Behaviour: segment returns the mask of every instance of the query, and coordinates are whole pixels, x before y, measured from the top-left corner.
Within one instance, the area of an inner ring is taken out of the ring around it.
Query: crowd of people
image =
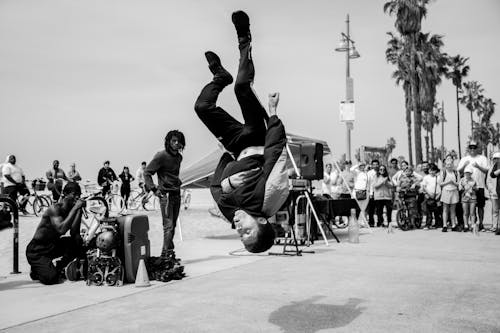
[[[490,231],[500,235],[499,216],[500,209],[498,196],[500,189],[500,152],[493,153],[490,160],[481,154],[477,142],[471,141],[468,146],[468,154],[456,162],[451,154],[442,161],[440,170],[437,164],[424,161],[414,169],[406,160],[391,159],[388,166],[381,164],[379,160],[372,160],[370,164],[361,162],[353,166],[351,161],[340,161],[335,167],[330,163],[326,164],[324,178],[322,184],[322,195],[336,199],[356,198],[364,218],[371,227],[387,226],[393,219],[393,211],[402,208],[404,204],[409,213],[409,218],[414,226],[417,218],[421,220],[423,229],[431,229],[440,228],[443,232],[452,231]],[[491,200],[492,220],[484,222],[484,209],[486,200]]]
[[[0,164],[0,185],[1,193],[8,196],[15,202],[20,195],[20,210],[25,213],[25,207],[30,191],[26,182],[26,176],[22,168],[17,163],[16,155],[8,155],[4,163]],[[102,192],[103,197],[111,191],[111,187],[114,182],[119,181],[120,185],[120,193],[126,203],[131,191],[131,182],[137,179],[137,184],[139,188],[144,189],[144,173],[147,163],[143,161],[135,173],[135,177],[131,174],[128,166],[124,166],[122,171],[118,176],[110,166],[110,161],[105,161],[96,178],[98,185],[102,187]],[[68,171],[66,172],[61,168],[59,160],[54,160],[51,167],[45,174],[47,189],[51,192],[53,201],[58,202],[62,193],[63,185],[68,182],[74,182],[81,185],[82,177],[76,167],[76,163],[71,163]],[[43,179],[37,178],[38,182]]]

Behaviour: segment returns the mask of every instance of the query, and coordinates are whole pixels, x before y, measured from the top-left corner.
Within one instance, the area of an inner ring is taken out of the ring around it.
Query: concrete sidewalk
[[[361,332],[500,332],[498,301],[500,294],[500,237],[484,232],[478,238],[469,234],[422,230],[389,234],[380,229],[361,236],[361,244],[333,243],[327,248],[320,242],[313,246],[316,254],[305,254],[301,257],[249,256],[230,256],[230,251],[241,247],[238,240],[231,237],[220,239],[203,239],[184,243],[178,250],[185,262],[189,277],[184,280],[166,283],[155,283],[153,287],[139,289],[129,286],[119,288],[103,287],[87,287],[82,283],[66,283],[59,286],[47,287],[27,282],[27,277],[10,277],[0,283],[1,306],[0,315],[2,326],[13,332],[117,331],[138,332],[315,332],[320,331]],[[345,232],[341,232],[341,239],[345,241]]]

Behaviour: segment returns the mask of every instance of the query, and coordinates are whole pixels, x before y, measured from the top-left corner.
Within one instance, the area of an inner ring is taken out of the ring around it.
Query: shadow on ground
[[[0,282],[0,291],[19,288],[34,288],[39,287],[42,285],[38,282],[37,282],[29,280],[18,280],[16,281],[12,281]]]
[[[350,298],[344,305],[339,305],[314,303],[325,296],[316,296],[300,302],[293,302],[278,309],[270,314],[269,322],[280,327],[286,333],[313,333],[325,329],[337,328],[346,326],[359,316],[365,308],[357,306],[364,300],[354,298]]]

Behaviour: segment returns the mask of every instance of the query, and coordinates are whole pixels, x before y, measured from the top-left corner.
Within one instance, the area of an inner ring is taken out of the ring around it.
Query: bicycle
[[[82,226],[86,228],[81,230],[82,234],[82,238],[85,240],[91,239],[97,228],[100,224],[100,221],[109,216],[109,208],[107,202],[103,197],[96,195],[91,195],[82,199],[86,201],[85,207],[82,207]]]
[[[128,208],[132,210],[136,210],[142,207],[145,211],[150,211],[158,209],[159,205],[159,201],[158,197],[151,192],[146,192],[143,190],[135,189],[131,191],[131,193],[128,202]]]
[[[412,195],[411,191],[402,191],[399,193],[400,203],[400,207],[397,212],[396,216],[396,220],[398,225],[401,230],[406,231],[413,229],[420,229],[422,222],[422,218],[419,213],[417,207],[418,206],[417,197]],[[408,194],[413,196],[407,197]]]

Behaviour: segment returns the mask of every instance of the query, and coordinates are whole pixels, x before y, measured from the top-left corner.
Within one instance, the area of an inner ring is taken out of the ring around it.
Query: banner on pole
[[[345,101],[341,101],[340,104],[340,121],[343,122],[351,122],[355,121],[355,103],[353,102]]]

